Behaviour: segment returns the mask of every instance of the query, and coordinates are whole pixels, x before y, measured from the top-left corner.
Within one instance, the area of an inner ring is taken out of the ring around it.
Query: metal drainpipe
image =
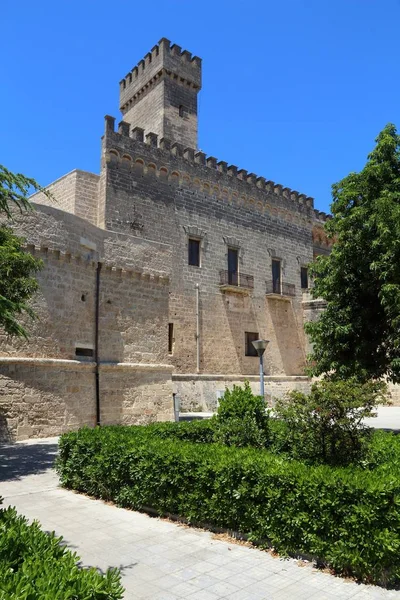
[[[199,303],[199,296],[200,288],[197,282],[195,287],[196,291],[196,372],[200,374],[200,324]]]
[[[99,427],[101,425],[100,402],[100,393],[99,370],[99,320],[100,298],[100,275],[102,263],[98,262],[96,272],[95,306],[95,385],[96,407],[96,423]]]

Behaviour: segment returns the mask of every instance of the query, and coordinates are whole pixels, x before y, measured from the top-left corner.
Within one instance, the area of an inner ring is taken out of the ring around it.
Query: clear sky
[[[120,120],[118,108],[119,80],[164,36],[203,59],[203,86],[199,100],[199,147],[208,154],[314,197],[316,209],[329,210],[331,185],[349,173],[362,167],[378,133],[388,121],[400,126],[400,0],[149,0],[143,1],[111,0],[2,0],[0,17],[2,69],[0,101],[0,163],[35,178],[44,185],[75,168],[97,172],[104,114],[112,114]]]

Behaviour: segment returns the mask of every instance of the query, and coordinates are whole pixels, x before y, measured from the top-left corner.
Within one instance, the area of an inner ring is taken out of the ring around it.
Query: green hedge
[[[94,568],[83,569],[78,566],[79,557],[59,544],[63,539],[42,531],[36,521],[29,525],[24,516],[19,516],[14,508],[0,509],[0,600],[120,600],[123,596],[123,589],[120,584],[120,573],[116,570],[109,570],[104,576]]]
[[[119,505],[136,509],[151,507],[159,512],[179,515],[193,522],[208,524],[248,534],[252,540],[265,540],[281,553],[313,555],[343,573],[353,575],[362,580],[388,585],[400,584],[400,464],[395,460],[392,468],[387,463],[373,471],[353,468],[334,468],[326,466],[309,466],[268,452],[250,448],[242,449],[214,444],[197,444],[169,438],[168,432],[176,438],[179,431],[187,437],[187,427],[164,425],[160,426],[136,427],[108,427],[82,430],[61,436],[57,468],[63,485],[99,497],[116,501]],[[193,433],[201,426],[194,424]]]

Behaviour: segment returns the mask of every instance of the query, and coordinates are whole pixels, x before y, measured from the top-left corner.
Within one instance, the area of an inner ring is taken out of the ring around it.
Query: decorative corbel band
[[[285,269],[286,267],[286,259],[283,258],[284,254],[283,250],[279,247],[274,247],[276,248],[269,247],[271,248],[267,248],[267,250],[272,260],[273,259],[280,260],[281,262],[282,268]]]
[[[237,238],[233,237],[224,236],[223,239],[226,245],[232,248],[235,248],[240,249],[241,247],[241,243]]]
[[[312,263],[312,259],[304,255],[300,255],[298,256],[297,257],[297,261],[300,266],[307,266],[311,261]]]
[[[206,237],[207,233],[206,231],[202,230],[196,226],[183,226],[185,232],[188,236],[200,239],[202,239]]]
[[[227,247],[230,248],[238,250],[238,254],[241,261],[243,259],[244,251],[241,241],[234,237],[230,236],[223,236],[223,239]]]

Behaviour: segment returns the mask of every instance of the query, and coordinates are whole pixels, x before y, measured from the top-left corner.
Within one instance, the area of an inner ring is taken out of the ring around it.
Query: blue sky
[[[203,59],[203,86],[199,101],[199,147],[206,153],[314,197],[317,209],[329,210],[331,185],[349,173],[362,167],[378,133],[389,120],[400,128],[400,55],[399,44],[400,0],[230,0],[193,2],[188,0],[154,0],[147,2],[120,0],[114,4],[104,0],[19,0],[2,0],[0,49],[2,57],[0,163],[35,178],[44,185],[75,168],[98,172],[100,143],[105,113],[121,118],[118,109],[118,81],[164,36]]]

